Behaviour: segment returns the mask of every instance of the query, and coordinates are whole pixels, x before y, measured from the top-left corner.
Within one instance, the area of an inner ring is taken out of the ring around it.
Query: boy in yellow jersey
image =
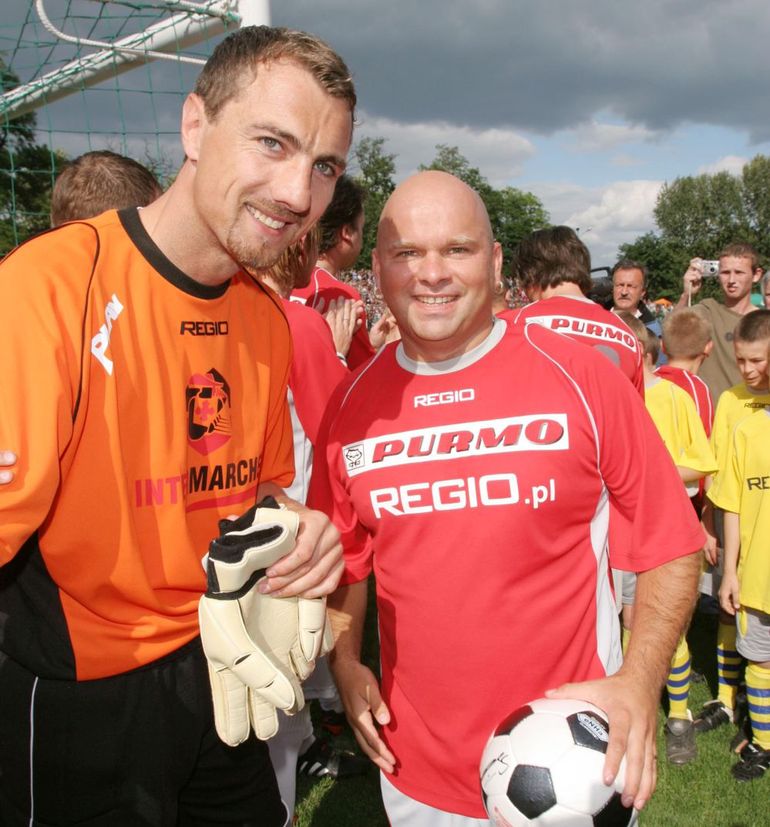
[[[727,448],[727,460],[707,496],[724,511],[724,571],[719,593],[721,607],[727,614],[735,616],[737,633],[736,650],[747,659],[746,688],[752,737],[740,752],[740,761],[732,767],[732,774],[739,782],[761,778],[770,767],[770,547],[767,539],[770,533],[770,408],[766,406],[746,417],[736,427]]]
[[[770,310],[760,309],[744,316],[736,327],[733,341],[736,359],[743,381],[724,392],[718,399],[710,442],[717,461],[718,470],[714,478],[715,484],[723,468],[727,467],[728,455],[735,427],[743,419],[770,404],[770,386],[768,382],[768,347],[770,343]],[[722,609],[717,630],[717,658],[718,698],[706,703],[695,721],[696,732],[702,733],[735,720],[741,659],[736,647],[736,630],[733,617]],[[709,534],[715,534],[722,546],[722,513],[707,501],[704,511],[704,524]],[[715,596],[720,585],[716,582],[713,587]]]
[[[644,353],[645,404],[691,498],[697,495],[700,481],[716,470],[716,462],[694,402],[688,393],[673,383],[656,375],[654,371],[659,353],[659,340],[637,319],[624,314],[620,315],[638,337]],[[671,763],[681,765],[691,762],[696,756],[695,732],[688,703],[691,680],[691,658],[686,638],[682,634],[672,661],[666,687],[669,700],[669,716],[665,726],[667,760]],[[624,638],[631,627],[628,606],[623,605]]]

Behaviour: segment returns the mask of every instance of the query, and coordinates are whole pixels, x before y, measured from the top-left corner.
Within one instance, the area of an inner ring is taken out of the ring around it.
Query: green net
[[[140,2],[117,0],[44,0],[40,9],[34,0],[16,0],[3,10],[0,37],[0,253],[4,253],[34,233],[49,226],[50,191],[55,175],[67,159],[100,148],[130,156],[150,167],[161,181],[167,180],[181,162],[178,129],[181,104],[205,59],[224,31],[239,26],[236,0],[213,0],[198,3],[163,0]],[[153,59],[152,51],[160,44],[172,59]],[[115,43],[130,45],[132,50],[114,48]],[[113,44],[113,48],[102,48],[101,44]]]

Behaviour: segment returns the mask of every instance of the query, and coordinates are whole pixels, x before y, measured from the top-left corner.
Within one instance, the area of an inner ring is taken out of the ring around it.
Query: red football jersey
[[[294,448],[295,477],[291,486],[286,489],[288,495],[300,502],[306,501],[313,458],[313,447],[317,441],[323,413],[335,388],[349,374],[336,352],[330,328],[323,318],[310,308],[296,302],[283,299],[282,303],[288,321],[293,343],[293,353],[288,385]]]
[[[300,300],[310,307],[315,308],[323,301],[323,308],[328,308],[330,301],[341,298],[361,300],[362,298],[358,290],[351,285],[336,278],[324,268],[316,267],[312,273],[309,285],[304,288],[294,290],[291,295],[292,300]],[[353,370],[368,361],[375,352],[369,340],[366,314],[364,310],[361,325],[355,333],[353,337],[347,359],[348,367]]]
[[[523,308],[501,314],[502,318],[510,318],[515,323],[537,323],[591,346],[617,365],[644,398],[644,384],[642,366],[642,351],[636,336],[620,318],[589,299],[572,296],[555,296],[529,304]]]
[[[441,809],[483,819],[478,767],[486,737],[507,713],[562,682],[598,678],[618,669],[621,658],[617,612],[610,585],[607,534],[609,502],[629,525],[628,536],[612,550],[614,567],[640,572],[702,547],[703,536],[673,464],[637,393],[604,358],[538,325],[511,325],[498,319],[486,341],[458,359],[432,365],[408,360],[400,343],[388,345],[357,375],[342,383],[330,404],[317,450],[309,501],[330,515],[342,534],[346,565],[342,583],[359,582],[374,570],[377,585],[383,692],[392,720],[382,733],[398,761],[393,783],[407,795]],[[629,452],[628,445],[645,445],[644,452]]]

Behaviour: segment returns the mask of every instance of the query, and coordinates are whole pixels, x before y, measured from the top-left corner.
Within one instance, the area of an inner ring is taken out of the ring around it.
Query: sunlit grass
[[[730,751],[730,741],[735,731],[733,727],[725,727],[698,737],[698,758],[691,764],[680,768],[666,764],[662,729],[666,714],[661,706],[660,721],[658,783],[657,792],[640,819],[640,827],[770,827],[770,773],[762,780],[741,784],[733,780],[729,768],[736,758]],[[381,803],[377,771],[373,767],[368,776],[335,782],[328,778],[315,782],[304,779],[299,784],[298,827],[388,827]],[[696,614],[689,637],[695,667],[706,676],[707,682],[693,685],[690,706],[695,715],[705,700],[710,700],[715,683],[715,616]],[[367,651],[370,662],[376,649],[376,634],[371,617],[367,637]]]

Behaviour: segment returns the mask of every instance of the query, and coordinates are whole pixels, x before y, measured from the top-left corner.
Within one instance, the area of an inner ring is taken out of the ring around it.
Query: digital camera
[[[702,260],[702,269],[703,277],[714,277],[718,276],[720,267],[719,266],[719,260]]]

